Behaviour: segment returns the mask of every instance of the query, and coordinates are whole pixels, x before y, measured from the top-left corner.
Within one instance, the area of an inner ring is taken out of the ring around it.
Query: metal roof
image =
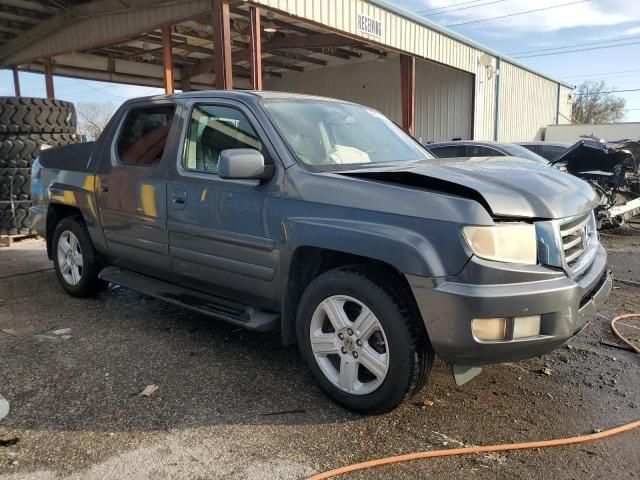
[[[0,0],[0,59],[7,65],[19,64],[21,69],[29,71],[42,71],[42,56],[54,56],[54,74],[126,83],[160,86],[162,61],[160,25],[170,19],[175,19],[173,38],[174,62],[177,68],[176,81],[181,82],[183,72],[190,78],[196,78],[193,89],[210,87],[212,47],[211,18],[205,13],[209,0],[133,0],[126,2],[119,0]],[[386,50],[362,38],[358,43],[329,48],[286,48],[265,52],[263,63],[266,75],[278,76],[287,71],[301,71],[306,68],[344,62],[363,57],[388,55]],[[434,22],[385,0],[368,0],[363,4],[377,7],[469,47],[487,53],[536,75],[569,88],[573,86],[550,77]],[[322,26],[289,16],[267,11],[264,21],[277,25],[277,33],[265,35],[266,39],[293,39],[326,33]],[[237,53],[246,48],[247,2],[243,1],[232,4],[233,48]],[[248,77],[247,63],[240,60],[234,65],[234,76]],[[110,25],[100,21],[105,12],[113,17]],[[470,54],[457,52],[452,58],[467,58]],[[476,68],[467,66],[467,72]]]
[[[89,0],[2,0],[0,3],[0,48],[9,41],[26,33],[33,28],[43,22],[57,15],[64,15],[74,6],[82,3],[86,3]]]

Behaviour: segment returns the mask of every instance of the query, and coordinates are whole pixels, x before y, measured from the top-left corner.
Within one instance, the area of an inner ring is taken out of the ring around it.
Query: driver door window
[[[187,135],[182,163],[183,168],[188,171],[217,174],[220,153],[227,149],[248,148],[263,151],[263,146],[256,133],[244,114],[235,108],[209,105],[196,105],[192,112]]]

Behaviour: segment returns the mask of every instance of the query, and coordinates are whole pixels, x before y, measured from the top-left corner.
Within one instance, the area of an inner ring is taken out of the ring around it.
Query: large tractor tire
[[[55,100],[23,97],[0,97],[0,235],[32,234],[32,220],[29,214],[31,187],[31,168],[35,159],[43,148],[57,147],[82,141],[77,133],[77,116],[73,103]]]
[[[52,147],[52,148],[74,143],[78,143],[82,140],[79,135],[71,134],[0,134],[0,169],[7,168],[30,168],[34,160],[37,156],[42,148]]]
[[[56,100],[24,97],[0,97],[0,133],[67,133],[72,134],[77,132],[77,117],[73,103]]]
[[[0,168],[0,235],[6,235],[27,234],[31,233],[31,224],[28,209],[30,205],[31,177],[31,168]]]

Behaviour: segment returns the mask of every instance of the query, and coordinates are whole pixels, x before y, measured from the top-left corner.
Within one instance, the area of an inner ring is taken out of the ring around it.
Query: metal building
[[[354,101],[375,107],[426,142],[456,138],[509,141],[538,139],[542,128],[550,124],[569,123],[571,86],[551,78],[445,28],[382,0],[0,0],[0,66],[13,69],[16,90],[19,94],[19,71],[45,72],[48,97],[54,97],[52,75],[162,87],[168,91],[219,88],[261,88],[318,94]]]

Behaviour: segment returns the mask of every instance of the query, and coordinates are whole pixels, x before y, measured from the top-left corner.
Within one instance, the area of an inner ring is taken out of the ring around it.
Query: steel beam
[[[44,70],[46,91],[46,95],[48,99],[54,99],[55,97],[54,86],[53,73],[51,59],[47,58],[44,62]]]
[[[15,96],[17,97],[21,96],[21,92],[19,78],[19,73],[17,68],[13,67],[12,71],[13,75],[13,77]]]
[[[216,90],[233,89],[232,60],[231,35],[230,15],[229,4],[228,0],[212,0],[213,4],[212,13],[213,44],[214,48],[215,82]]]
[[[251,81],[252,88],[255,90],[262,90],[263,86],[262,69],[261,31],[261,26],[260,9],[256,7],[250,7],[250,22],[251,26],[250,41],[250,55],[251,59],[250,63]]]
[[[211,7],[211,0],[155,0],[151,9],[149,2],[133,1],[126,2],[119,0],[95,0],[78,4],[54,16],[6,43],[0,47],[0,65],[14,65],[37,61],[42,58],[51,57],[71,52],[79,52],[118,42],[125,41],[144,32],[156,29],[167,23],[176,24],[207,12]]]
[[[172,46],[172,41],[171,37],[172,29],[171,25],[164,25],[162,28],[162,42],[163,56],[164,78],[164,84],[165,92],[168,96],[174,93],[174,70]]]
[[[415,57],[403,54],[400,57],[401,79],[402,114],[402,126],[409,134],[413,135],[415,131],[415,74],[416,70],[415,63]]]

